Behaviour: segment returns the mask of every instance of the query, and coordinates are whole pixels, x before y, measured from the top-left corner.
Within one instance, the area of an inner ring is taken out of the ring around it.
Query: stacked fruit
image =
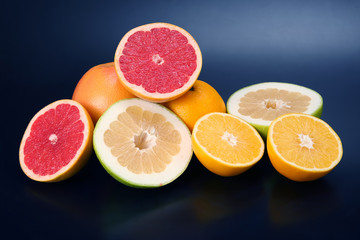
[[[165,23],[153,23],[134,28],[124,35],[116,49],[114,62],[95,66],[82,77],[74,90],[73,99],[56,101],[39,111],[30,122],[24,134],[20,147],[20,163],[25,175],[37,181],[50,182],[63,180],[75,174],[86,162],[94,149],[97,157],[108,173],[119,181],[127,185],[137,187],[159,187],[172,182],[186,170],[194,152],[198,160],[210,171],[221,176],[234,176],[246,171],[261,159],[265,150],[264,139],[267,139],[267,148],[269,157],[275,169],[285,176],[296,181],[308,181],[322,177],[334,168],[342,158],[342,146],[339,137],[324,121],[320,120],[322,109],[322,97],[314,91],[294,84],[278,83],[263,83],[244,88],[234,93],[229,99],[226,106],[222,98],[216,90],[207,83],[198,79],[202,66],[202,57],[199,46],[190,34],[180,27]]]

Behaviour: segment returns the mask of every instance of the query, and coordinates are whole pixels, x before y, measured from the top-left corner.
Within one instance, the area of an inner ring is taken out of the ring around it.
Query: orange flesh
[[[274,125],[272,137],[277,150],[285,159],[299,166],[311,169],[315,169],[316,168],[321,169],[330,167],[332,165],[333,161],[337,159],[339,155],[339,142],[325,125],[320,122],[313,119],[301,116],[296,117],[291,117],[285,118],[278,122]]]
[[[248,126],[241,122],[237,119],[232,117],[226,117],[219,115],[210,116],[199,124],[196,133],[196,137],[201,144],[207,151],[209,153],[215,157],[219,158],[223,161],[230,164],[246,164],[250,162],[261,154],[260,151],[262,147],[261,143],[254,133],[254,131]]]

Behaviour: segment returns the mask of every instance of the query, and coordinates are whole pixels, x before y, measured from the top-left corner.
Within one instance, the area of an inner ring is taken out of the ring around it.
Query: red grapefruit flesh
[[[200,73],[202,65],[202,57],[200,49],[197,43],[189,33],[180,27],[166,23],[151,23],[134,28],[124,35],[116,49],[114,62],[116,71],[122,83],[128,91],[139,97],[152,102],[166,102],[181,96],[190,89],[197,79]]]
[[[90,116],[82,105],[72,100],[59,100],[48,105],[39,111],[31,120],[24,134],[20,145],[19,156],[20,164],[23,171],[28,177],[36,181],[45,182],[54,182],[64,180],[72,176],[82,168],[89,158],[92,152],[92,135],[94,126]]]

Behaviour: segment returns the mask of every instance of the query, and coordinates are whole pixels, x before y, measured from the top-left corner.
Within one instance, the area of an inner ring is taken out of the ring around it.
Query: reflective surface
[[[2,154],[1,175],[1,215],[4,219],[2,228],[4,236],[25,237],[32,239],[133,239],[148,238],[152,239],[215,238],[253,238],[301,239],[312,238],[347,239],[359,235],[359,195],[360,185],[359,174],[358,133],[360,73],[360,1],[354,1],[195,1],[61,1],[57,3],[46,1],[21,1],[3,6],[0,11],[2,26],[1,50],[2,94],[3,105],[1,124],[3,128],[0,147]],[[56,100],[71,97],[77,82],[86,71],[95,65],[112,61],[116,47],[122,36],[133,27],[156,21],[170,22],[188,30],[198,42],[203,54],[203,67],[199,78],[216,88],[225,101],[238,89],[253,84],[266,81],[290,82],[311,88],[320,93],[324,100],[323,118],[341,137],[344,148],[343,159],[333,172],[318,181],[303,183],[292,182],[278,174],[271,165],[266,154],[260,162],[242,175],[229,178],[219,177],[206,170],[194,156],[188,168],[182,176],[169,185],[158,189],[144,190],[129,188],[115,181],[101,166],[94,154],[87,165],[79,174],[64,182],[52,184],[37,183],[29,179],[22,173],[18,161],[18,150],[22,136],[28,123],[36,112],[46,105]]]

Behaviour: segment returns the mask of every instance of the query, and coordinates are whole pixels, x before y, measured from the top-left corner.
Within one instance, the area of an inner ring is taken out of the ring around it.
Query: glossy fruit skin
[[[299,182],[313,181],[319,179],[323,177],[333,170],[334,166],[329,169],[325,169],[315,170],[302,168],[285,160],[283,157],[276,153],[275,146],[270,136],[273,134],[273,126],[277,118],[270,124],[269,130],[266,141],[267,148],[267,152],[271,163],[276,170],[282,175],[291,180]],[[279,120],[281,117],[295,115],[291,113],[292,114],[285,114],[282,116],[278,117]],[[329,125],[329,127],[337,137],[340,141],[340,139],[332,128]],[[308,115],[306,114],[297,114],[300,115]],[[341,153],[340,160],[342,155],[342,151],[341,149]],[[310,115],[308,117],[316,117]],[[342,144],[340,148],[342,149]],[[341,145],[341,140],[340,143]]]
[[[114,57],[115,68],[118,75],[120,81],[127,90],[136,96],[140,98],[151,102],[162,103],[166,102],[171,101],[185,94],[194,84],[200,74],[202,67],[202,54],[198,44],[192,36],[184,29],[180,27],[173,24],[162,22],[151,23],[142,25],[134,28],[127,32],[120,41],[116,49]],[[128,40],[131,35],[138,31],[147,31],[153,28],[166,28],[178,31],[184,35],[194,48],[196,52],[197,60],[197,67],[187,83],[182,87],[178,89],[173,92],[165,94],[152,94],[146,91],[140,87],[130,83],[126,80],[119,63],[119,60],[122,54],[122,52]]]
[[[126,90],[119,81],[115,69],[113,61],[108,63],[102,64],[93,67],[84,74],[82,78],[78,82],[73,94],[72,99],[80,103],[86,108],[95,124],[100,117],[108,108],[110,106],[117,101],[123,99],[136,97]]]
[[[93,152],[92,133],[93,135],[94,126],[91,117],[84,107],[80,104],[75,101],[68,99],[64,99],[53,102],[42,109],[31,119],[25,132],[20,145],[19,154],[19,162],[21,167],[23,171],[30,179],[41,182],[59,182],[67,179],[71,177],[81,170],[86,164],[91,156]],[[84,125],[87,126],[88,130],[85,134],[84,138],[86,139],[82,147],[83,147],[82,151],[78,158],[71,161],[71,165],[66,166],[67,170],[59,174],[59,172],[53,175],[49,175],[44,177],[40,177],[37,175],[32,173],[31,169],[28,169],[24,162],[24,148],[27,137],[29,136],[32,124],[35,122],[39,115],[43,114],[51,106],[55,106],[62,103],[76,105],[82,112],[86,116],[82,120],[84,121]]]
[[[200,80],[197,80],[191,89],[182,96],[172,101],[163,104],[170,109],[182,119],[188,127],[191,132],[197,120],[203,116],[208,113],[215,112],[219,112],[226,113],[226,108],[225,103],[220,95],[212,86],[205,82]]]

